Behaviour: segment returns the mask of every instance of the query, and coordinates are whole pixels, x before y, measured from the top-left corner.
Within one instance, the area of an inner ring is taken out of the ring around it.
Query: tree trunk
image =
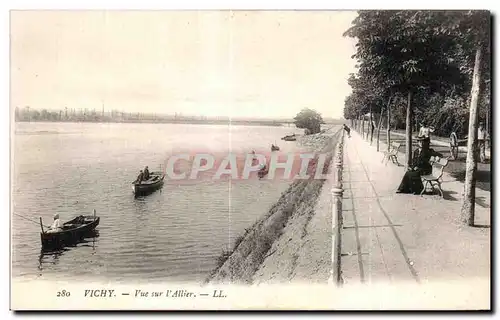
[[[382,118],[384,111],[383,107],[381,110],[381,112],[379,117],[379,121],[377,127],[377,131],[376,144],[377,152],[379,151],[380,137],[381,126],[382,122]]]
[[[486,111],[485,127],[486,132],[489,132],[489,106]]]
[[[380,114],[379,123],[378,121],[377,138],[377,151],[379,151],[380,134],[382,123],[382,122],[383,117],[384,111],[383,107]],[[391,100],[392,97],[389,97],[387,108],[389,108],[389,107]]]
[[[373,123],[372,108],[370,105],[370,122],[369,126],[370,134],[370,145],[372,145],[373,141],[373,130],[374,128]]]
[[[388,103],[387,108],[387,122],[386,133],[387,147],[387,151],[390,151],[391,140],[390,135],[390,124],[391,110],[390,103]]]
[[[475,192],[477,164],[477,143],[478,121],[478,102],[480,87],[480,67],[482,56],[482,48],[480,44],[476,51],[473,77],[471,93],[471,97],[469,121],[467,148],[466,168],[463,201],[461,211],[461,222],[472,227],[474,225],[475,205]]]
[[[490,105],[488,104],[486,112],[485,129],[489,136],[490,132],[490,128],[489,126],[490,120],[489,122],[490,112]],[[485,143],[485,147],[487,150],[490,146],[490,142],[489,139],[486,139]]]
[[[361,122],[362,137],[365,138],[364,121],[365,123],[364,118],[364,117],[363,115]]]
[[[411,95],[411,91],[408,91],[407,105],[406,126],[406,169],[410,168],[412,163],[412,133],[413,119],[412,114]]]

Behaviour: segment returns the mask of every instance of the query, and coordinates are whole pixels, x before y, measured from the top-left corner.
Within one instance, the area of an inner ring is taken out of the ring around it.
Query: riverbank
[[[205,282],[223,284],[250,284],[264,282],[268,284],[274,282],[286,282],[293,278],[297,279],[304,275],[304,281],[311,281],[312,273],[324,282],[328,277],[328,268],[331,255],[331,236],[324,236],[317,238],[318,234],[310,232],[311,228],[327,231],[326,235],[331,233],[331,220],[327,221],[331,213],[317,217],[315,211],[320,195],[324,196],[324,186],[328,179],[318,180],[312,179],[294,181],[267,213],[245,232],[235,243],[233,250],[224,253],[219,257],[216,269],[208,277]],[[297,143],[303,147],[319,152],[332,153],[334,149],[341,131],[319,134],[299,137]],[[321,272],[309,265],[317,261],[309,256],[315,253],[305,249],[309,245],[319,246],[317,242],[324,242],[325,252],[317,252],[317,259],[326,260],[316,265],[326,269]],[[332,164],[331,157],[327,157],[325,167],[329,171]],[[328,208],[328,204],[322,201],[322,208]]]

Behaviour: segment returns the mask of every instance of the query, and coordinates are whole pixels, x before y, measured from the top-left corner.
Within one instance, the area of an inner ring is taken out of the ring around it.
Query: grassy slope
[[[218,267],[207,277],[207,282],[220,283],[250,284],[254,275],[270,252],[269,252],[274,243],[280,238],[291,217],[297,214],[306,215],[304,220],[306,225],[314,214],[314,207],[325,180],[319,180],[309,179],[307,180],[296,180],[290,186],[281,196],[275,205],[272,206],[268,213],[255,223],[251,228],[247,229],[245,234],[236,241],[234,249],[230,252],[224,252],[218,260]],[[333,151],[338,135],[336,133],[332,139],[325,139],[322,146],[321,151],[326,152]],[[331,157],[328,157],[324,167],[329,168]]]

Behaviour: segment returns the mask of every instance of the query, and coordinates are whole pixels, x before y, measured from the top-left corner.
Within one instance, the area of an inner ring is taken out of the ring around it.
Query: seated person
[[[427,143],[427,138],[419,138],[419,147],[414,151],[412,159],[412,165],[405,174],[396,192],[398,193],[402,193],[419,194],[423,188],[423,184],[421,180],[421,175],[427,175],[432,173],[432,166],[429,162],[431,157],[435,156],[442,157],[442,154],[431,149]]]
[[[56,213],[54,216],[54,220],[52,225],[49,228],[49,230],[47,230],[47,233],[54,233],[62,231],[61,222],[60,224],[59,214]]]

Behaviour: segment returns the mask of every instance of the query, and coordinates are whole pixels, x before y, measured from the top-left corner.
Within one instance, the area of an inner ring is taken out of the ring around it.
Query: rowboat
[[[271,151],[279,151],[280,149],[278,146],[274,145],[271,146]]]
[[[86,216],[82,215],[78,216],[73,219],[62,224],[61,230],[56,232],[52,232],[49,230],[44,230],[41,217],[40,222],[42,230],[41,235],[41,243],[43,248],[61,247],[65,245],[69,245],[79,241],[86,237],[90,233],[99,225],[100,219],[97,215],[96,217],[94,210],[94,215],[90,215]]]
[[[296,134],[291,134],[293,135],[288,135],[282,138],[281,139],[285,141],[296,141]]]
[[[163,186],[165,174],[160,172],[152,172],[150,173],[150,177],[148,180],[142,181],[139,183],[134,181],[132,184],[132,190],[136,197],[137,196],[146,195],[151,193],[159,189]]]

